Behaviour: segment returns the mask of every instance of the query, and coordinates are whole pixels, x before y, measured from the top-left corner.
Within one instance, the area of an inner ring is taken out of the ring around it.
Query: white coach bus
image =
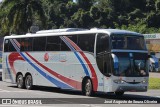
[[[95,92],[113,92],[117,95],[123,95],[125,91],[143,92],[147,91],[148,85],[148,79],[149,75],[148,70],[148,53],[144,39],[142,35],[138,33],[124,30],[110,29],[99,29],[95,28],[90,30],[74,28],[67,28],[65,29],[57,29],[53,30],[39,31],[35,34],[17,35],[7,36],[4,38],[3,53],[3,70],[2,77],[3,81],[7,82],[16,83],[19,89],[20,88],[32,89],[34,85],[42,86],[57,87],[63,89],[67,89],[78,90],[82,91],[85,95],[89,96]]]

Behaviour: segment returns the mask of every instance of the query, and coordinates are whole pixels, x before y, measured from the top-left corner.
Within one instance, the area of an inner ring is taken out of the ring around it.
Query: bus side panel
[[[50,78],[46,78],[44,75],[41,75],[38,71],[37,74],[35,77],[37,81],[36,82],[39,86],[39,84],[45,86],[53,86],[53,84],[55,84],[55,87],[59,87],[65,89],[72,89],[81,90],[81,86],[82,78],[85,75],[83,69],[81,65],[75,56],[73,52],[42,52],[38,53],[33,53],[30,55],[38,61],[34,64],[36,65]],[[41,79],[43,82],[42,76],[43,78],[45,77],[45,81],[46,79],[49,83],[41,82]],[[45,59],[45,55],[47,54],[48,55],[48,59]],[[48,84],[50,83],[54,83],[52,84]],[[58,83],[60,84],[57,84]]]
[[[9,65],[10,62],[8,58],[9,53],[3,53],[3,57],[2,68],[3,69],[2,74],[2,80],[6,82],[15,83],[16,83],[15,79],[16,77],[14,73],[12,72],[10,64]]]
[[[96,64],[95,58],[91,54],[87,53],[85,53],[85,55],[89,61],[89,64],[81,54],[77,52],[78,56],[82,60],[80,61],[73,52],[49,52],[47,53],[49,57],[46,61],[45,56],[46,52],[28,52],[28,54],[27,55],[24,51],[21,56],[25,60],[18,60],[14,61],[13,66],[15,70],[16,73],[20,72],[25,76],[27,72],[31,74],[33,79],[33,85],[47,86],[58,87],[66,89],[70,89],[81,90],[82,83],[83,77],[87,76],[85,72],[84,67],[85,65],[86,70],[89,74],[90,78],[92,79],[96,77],[97,79],[97,83],[94,82],[96,81],[92,81],[93,85],[97,84],[97,90],[95,91],[103,91],[103,86],[104,86],[102,73],[100,72]],[[5,53],[3,56],[3,66],[4,71],[3,74],[3,80],[7,82],[10,82],[15,83],[15,80],[16,76],[14,73],[13,69],[11,69],[8,59],[9,53]],[[93,72],[95,72],[95,77],[93,77]],[[92,65],[93,69],[90,69]],[[59,82],[62,85],[58,85]],[[10,75],[8,75],[10,70]]]

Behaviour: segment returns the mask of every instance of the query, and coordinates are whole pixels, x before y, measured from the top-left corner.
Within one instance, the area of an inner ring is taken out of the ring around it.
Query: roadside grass
[[[160,78],[149,78],[149,89],[160,89]]]

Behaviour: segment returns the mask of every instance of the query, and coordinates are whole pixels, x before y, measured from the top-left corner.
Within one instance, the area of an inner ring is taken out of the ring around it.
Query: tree
[[[85,10],[89,10],[92,5],[93,5],[94,1],[95,0],[77,0],[77,2],[80,8],[84,9]]]
[[[10,26],[10,32],[16,33],[18,34],[22,34],[30,31],[30,27],[34,24],[35,20],[37,19],[41,20],[43,27],[45,24],[46,19],[45,14],[45,12],[44,12],[41,0],[5,0],[2,5],[1,8],[1,9],[5,10],[4,9],[9,7],[10,5],[10,8],[6,17],[6,18],[8,21],[9,22],[7,26]]]

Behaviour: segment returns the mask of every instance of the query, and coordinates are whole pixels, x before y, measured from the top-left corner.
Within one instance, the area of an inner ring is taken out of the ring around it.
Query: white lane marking
[[[9,92],[11,91],[0,89],[0,92]]]
[[[0,91],[0,93],[6,92],[7,93],[28,93],[28,91],[13,91],[4,90]],[[45,94],[37,93],[33,92],[29,92],[32,93],[42,95],[47,95]]]

